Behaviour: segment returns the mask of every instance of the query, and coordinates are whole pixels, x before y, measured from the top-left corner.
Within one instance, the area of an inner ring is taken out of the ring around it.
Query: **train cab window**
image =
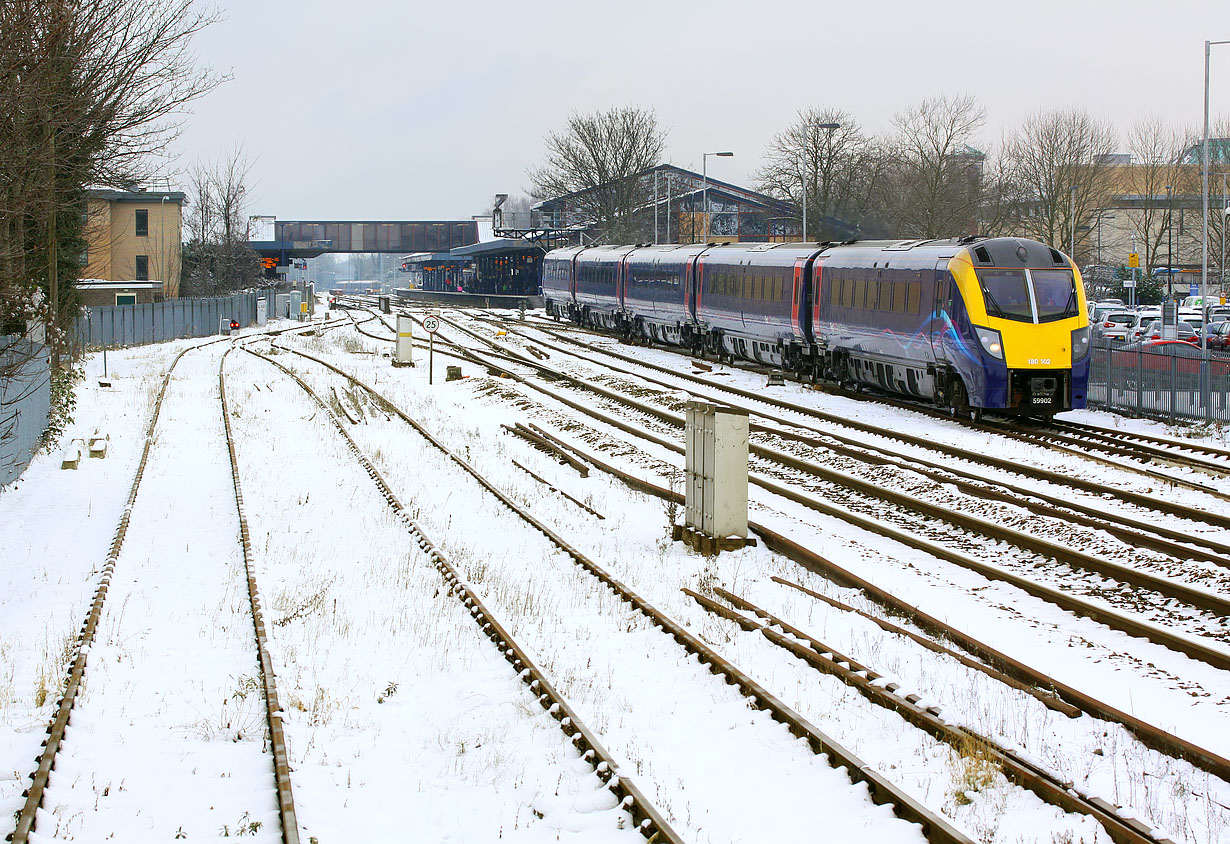
[[[1039,322],[1053,321],[1078,316],[1078,308],[1073,276],[1070,270],[1034,269],[1029,272],[1033,283]]]
[[[1033,311],[1025,271],[1016,269],[979,269],[977,273],[982,291],[987,315],[1016,321],[1033,322]]]
[[[921,285],[919,282],[910,282],[907,286],[907,311],[911,314],[918,314],[920,309]]]
[[[905,313],[906,309],[906,285],[901,282],[893,282],[892,311],[895,313]]]

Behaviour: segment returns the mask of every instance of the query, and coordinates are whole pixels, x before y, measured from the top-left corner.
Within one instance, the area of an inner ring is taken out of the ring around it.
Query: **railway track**
[[[742,691],[752,707],[766,712],[809,745],[816,754],[826,754],[831,765],[844,767],[850,779],[867,785],[875,802],[890,805],[899,817],[921,825],[927,838],[934,841],[966,842],[970,840],[940,817],[898,788],[789,707],[681,625],[656,608],[585,555],[484,478],[457,455],[451,452],[382,394],[326,361],[291,347],[284,347],[311,360],[368,391],[385,407],[425,437],[453,462],[460,466],[521,519],[541,533],[578,566],[638,613],[660,628],[680,646],[700,659],[702,665]]]
[[[752,475],[752,483],[805,506],[908,545],[990,578],[1007,581],[1042,599],[1135,636],[1139,636],[1221,668],[1230,668],[1230,652],[1194,641],[1192,635],[1225,638],[1230,603],[1214,592],[1143,572],[1134,566],[1118,564],[989,520],[954,512],[951,502],[931,503],[913,495],[886,489],[883,483],[873,483],[752,443],[752,456],[770,460],[807,477],[775,475],[789,483],[784,488],[763,475]],[[642,417],[642,425],[658,421],[664,424],[650,440],[679,454],[683,447],[670,436],[682,428],[683,416],[558,372],[556,377],[577,388],[595,393],[614,404],[630,408]],[[1037,583],[1034,568],[1052,558],[1071,568],[1114,578],[1119,585],[1089,584],[1050,566],[1050,574],[1059,584],[1106,599],[1125,610],[1127,614],[1071,597],[1066,590]],[[961,534],[972,532],[997,541],[1006,541],[1036,557],[1003,562],[999,551],[985,552],[981,544],[969,542]],[[1142,602],[1157,616],[1187,630],[1187,636],[1138,619]],[[949,526],[940,530],[914,524],[902,508]],[[1182,601],[1202,612],[1184,611],[1168,606],[1169,599]],[[559,392],[521,381],[558,399]],[[1146,602],[1138,592],[1143,589],[1159,596]],[[803,496],[792,490],[810,488],[811,495]],[[890,504],[894,509],[885,515],[882,504]],[[828,503],[837,499],[845,508]],[[816,477],[825,483],[816,488]],[[886,516],[896,527],[885,523]]]
[[[793,628],[783,634],[769,631],[764,634],[774,642],[816,665],[823,665],[826,672],[839,676],[881,706],[902,713],[906,720],[928,733],[954,745],[971,741],[980,744],[1013,782],[1032,791],[1046,801],[1069,811],[1081,812],[1097,819],[1113,840],[1120,843],[1168,840],[1154,832],[1148,825],[1129,817],[1121,817],[1117,808],[1100,799],[1074,791],[1071,782],[1063,782],[1017,754],[997,747],[988,740],[947,724],[936,712],[917,705],[918,695],[909,695],[890,685],[887,689],[874,685],[878,675],[847,657],[834,653],[826,646],[819,646],[813,641],[810,648],[797,642],[807,642],[809,636]],[[714,604],[693,593],[700,602],[713,609]],[[766,625],[757,625],[757,629],[768,630]],[[774,626],[781,627],[780,620],[775,620]]]
[[[680,372],[609,349],[600,348],[568,338],[562,338],[573,345],[636,366],[637,370],[606,364],[605,368],[674,390],[685,389],[699,397],[745,407],[753,414],[778,425],[813,430],[815,434],[874,451],[885,457],[903,458],[922,465],[937,466],[913,455],[899,455],[865,439],[851,440],[829,430],[814,428],[816,422],[831,424],[938,454],[947,460],[942,469],[967,479],[985,479],[985,474],[963,471],[951,462],[973,463],[1057,487],[1064,487],[1099,498],[1117,497],[1140,509],[1205,523],[1222,530],[1230,529],[1230,518],[1221,505],[1224,495],[1204,485],[1196,485],[1195,489],[1211,497],[1210,506],[1199,510],[1163,498],[1079,478],[1015,461],[974,454],[955,446],[847,418],[727,384],[717,384],[703,377]],[[1044,489],[1009,487],[1025,497],[1038,497],[1062,506],[1082,509],[1079,503],[1050,497]],[[1202,541],[1184,531],[1151,524],[1149,530],[1181,543],[1187,540]],[[1085,507],[1085,515],[1115,522],[1117,517],[1105,511]],[[1230,554],[1230,545],[1216,542],[1211,546],[1222,558]],[[563,354],[577,354],[561,347],[535,340],[538,344]],[[676,383],[643,373],[646,369],[671,378]],[[731,395],[743,401],[731,401]],[[1132,524],[1119,520],[1127,528]],[[527,359],[526,365],[536,365]]]
[[[110,648],[111,643],[100,639],[100,627],[105,619],[110,624],[109,635],[114,637],[123,620],[123,610],[136,595],[139,604],[141,593],[134,589],[136,573],[118,567],[125,550],[139,546],[127,556],[150,552],[149,548],[141,549],[142,537],[148,547],[153,526],[145,524],[150,518],[157,518],[154,511],[162,502],[155,500],[142,501],[139,497],[153,455],[155,462],[171,459],[176,436],[158,430],[177,365],[186,355],[222,341],[212,341],[182,350],[174,359],[164,375],[145,438],[143,450],[88,613],[82,625],[63,692],[48,728],[43,750],[25,793],[26,801],[17,814],[15,827],[8,840],[21,844],[62,830],[71,837],[83,826],[89,835],[99,835],[114,822],[122,830],[129,810],[142,815],[144,795],[138,796],[135,805],[121,796],[126,784],[123,777],[99,792],[109,773],[105,770],[98,772],[89,780],[95,787],[83,796],[85,800],[93,803],[93,814],[88,816],[88,803],[77,811],[72,808],[83,801],[80,797],[74,799],[74,790],[78,788],[76,780],[58,779],[52,775],[65,750],[67,734],[82,701],[88,661],[92,657],[103,662],[102,673],[91,685],[89,698],[107,700],[107,673],[115,673],[120,667],[108,669],[107,660],[118,653],[121,659],[126,655],[130,664],[136,659],[157,667],[159,658],[141,648],[128,653]],[[254,576],[249,566],[245,573],[248,590],[250,619],[253,626],[250,635],[252,666],[240,669],[260,675],[255,687],[260,696],[272,759],[269,806],[277,822],[279,839],[288,844],[299,842],[284,743],[282,739],[276,683],[264,644],[264,624]],[[239,790],[222,780],[207,785],[199,782],[193,788],[181,782],[179,807],[183,815],[162,813],[161,820],[166,823],[169,817],[182,817],[185,821],[178,830],[166,829],[167,835],[187,836],[186,824],[195,833],[200,822],[187,807],[204,799],[235,815],[225,819],[248,834],[256,834],[263,826],[266,814],[258,805],[248,804],[253,797],[245,786]],[[232,741],[239,755],[229,764],[240,765],[250,764],[264,754],[257,737],[244,735],[241,726]],[[143,781],[144,766],[150,766],[164,775],[177,773],[181,779],[187,775],[174,764],[158,766],[157,759],[137,753],[138,767],[126,769],[132,778],[126,787],[137,788]],[[250,560],[241,494],[232,464],[232,476],[227,482],[233,491],[238,538],[244,541],[244,564]],[[70,753],[80,753],[98,742],[92,729],[93,721],[87,717],[87,724],[71,743]],[[165,704],[152,711],[142,712],[134,721],[147,719],[156,731],[169,725],[158,720]],[[216,669],[211,666],[199,670],[202,681],[212,681],[225,689],[225,681],[218,678]],[[173,639],[169,644],[172,659],[181,648],[168,633],[170,619],[162,619],[161,634]],[[150,631],[158,631],[159,613],[152,613],[139,621]],[[107,599],[109,592],[117,592],[123,606],[115,618]],[[133,674],[126,689],[130,695],[149,677]],[[151,581],[157,590],[160,568],[146,569],[142,579]],[[45,821],[55,820],[57,829],[44,831],[37,828],[40,818]],[[130,537],[130,527],[135,520],[139,526],[136,541]],[[199,588],[206,587],[214,575],[202,572],[203,580]],[[124,558],[131,568],[139,568],[140,560]],[[196,651],[179,656],[190,661],[200,656]],[[98,707],[106,703],[95,703],[90,707],[94,717],[99,717]],[[193,791],[213,789],[194,798],[187,798]],[[252,810],[240,814],[238,807],[250,805]],[[166,489],[146,493],[147,499],[158,492],[166,494]],[[63,766],[67,771],[78,767],[72,763]],[[211,727],[229,729],[230,725],[216,724]],[[176,751],[167,754],[172,761],[176,758]],[[111,795],[111,786],[116,786],[115,796]],[[104,818],[100,813],[112,813]]]
[[[1214,755],[1199,751],[1190,746],[1182,746],[1174,744],[1171,737],[1161,731],[1151,730],[1145,725],[1134,721],[1129,717],[1125,720],[1122,713],[1116,713],[1116,720],[1132,725],[1128,727],[1139,735],[1147,737],[1149,743],[1156,747],[1168,747],[1167,752],[1175,753],[1180,755],[1187,754],[1184,758],[1202,759],[1202,763],[1215,770],[1225,773],[1224,762]],[[1110,711],[1106,706],[1095,703],[1094,708],[1102,712]],[[1219,662],[1223,661],[1221,655],[1214,651],[1213,660]],[[663,441],[658,444],[670,447],[669,442]],[[529,365],[535,366],[536,362],[525,361]],[[631,431],[640,435],[641,432],[635,430]]]
[[[1193,445],[1186,448],[1187,454],[1182,453],[1183,443],[1168,441],[1169,449],[1161,449],[1146,436],[1109,437],[1090,426],[1080,426],[1062,421],[1053,423],[1050,432],[1011,423],[992,423],[956,418],[938,409],[874,393],[851,390],[829,385],[814,384],[813,389],[852,400],[882,404],[929,417],[953,421],[967,428],[1055,450],[1118,470],[1135,474],[1156,483],[1181,487],[1210,494],[1230,504],[1230,496],[1209,485],[1155,469],[1146,464],[1159,464],[1219,477],[1230,476],[1230,462],[1205,459],[1205,457],[1226,457],[1226,452]],[[631,361],[636,359],[576,339],[556,326],[535,326],[538,330],[555,335],[566,341],[606,355]],[[492,317],[510,330],[516,330],[517,325],[501,317]],[[710,388],[718,386],[696,378]],[[638,362],[651,368],[663,369],[644,362]],[[1133,462],[1110,459],[1119,456]],[[586,332],[597,339],[605,336]]]
[[[1225,777],[1228,771],[1225,760],[1198,747],[1186,743],[1169,734],[1070,688],[1057,684],[1042,672],[1032,672],[1037,684],[1048,688],[1052,693],[1060,694],[1064,702],[1080,700],[1086,711],[1124,724],[1145,743],[1178,757],[1183,758]],[[539,362],[536,358],[532,361],[516,360],[512,357],[497,358],[495,352],[485,353],[475,357],[458,346],[457,354],[465,355],[482,366],[507,372],[517,381],[517,377],[508,367],[512,364],[531,366]],[[1027,666],[1013,665],[1011,660],[975,645],[975,649],[981,651],[987,659],[1028,676],[1030,671]],[[776,550],[788,549],[790,541],[781,535],[775,534],[763,525],[757,525],[768,545]],[[893,611],[908,612],[914,619],[919,617],[917,611],[906,602],[899,602]],[[942,635],[950,636],[955,641],[967,641],[959,631],[945,631]],[[806,549],[796,547],[789,552],[807,561]],[[865,584],[872,594],[876,590],[872,584]],[[810,565],[818,565],[813,559]],[[437,345],[441,345],[438,334]]]

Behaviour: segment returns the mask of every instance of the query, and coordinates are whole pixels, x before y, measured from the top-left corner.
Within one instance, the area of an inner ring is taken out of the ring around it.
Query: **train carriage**
[[[624,310],[633,317],[628,330],[654,341],[687,346],[695,325],[695,314],[691,306],[691,288],[694,283],[694,270],[697,257],[710,248],[706,245],[673,245],[647,246],[636,249],[627,256],[623,301]]]
[[[632,246],[601,245],[582,249],[575,255],[573,283],[574,307],[578,310],[582,321],[599,328],[622,329],[625,323],[623,303],[623,285],[626,266],[624,258],[636,248]]]
[[[554,250],[545,256],[542,263],[542,286],[545,310],[550,315],[558,317],[567,317],[571,313],[574,303],[573,282],[575,257],[583,248],[578,246]]]
[[[805,268],[818,252],[816,245],[786,244],[732,244],[712,247],[697,259],[695,310],[697,329],[705,338],[706,345],[714,351],[782,367],[802,356],[809,325],[806,302],[810,299]]]

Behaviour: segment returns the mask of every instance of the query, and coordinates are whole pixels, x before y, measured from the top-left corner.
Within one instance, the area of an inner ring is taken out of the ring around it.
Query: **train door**
[[[955,284],[948,269],[948,260],[944,259],[937,263],[934,279],[934,298],[929,332],[933,356],[937,363],[947,362],[949,357],[947,353],[945,340],[952,332],[953,297],[955,293]]]
[[[791,317],[791,326],[793,335],[796,340],[803,339],[807,327],[808,308],[805,281],[805,273],[807,258],[796,258],[793,271]]]
[[[700,271],[700,261],[698,256],[688,257],[685,272],[685,305],[687,313],[695,324],[698,320],[699,279]]]

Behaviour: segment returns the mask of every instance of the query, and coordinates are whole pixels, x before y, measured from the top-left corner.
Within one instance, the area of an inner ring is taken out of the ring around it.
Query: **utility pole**
[[[1167,201],[1168,210],[1167,215],[1168,245],[1168,252],[1167,275],[1168,280],[1167,289],[1167,300],[1173,300],[1173,229],[1172,220],[1173,212],[1172,189],[1171,185],[1166,185]]]

